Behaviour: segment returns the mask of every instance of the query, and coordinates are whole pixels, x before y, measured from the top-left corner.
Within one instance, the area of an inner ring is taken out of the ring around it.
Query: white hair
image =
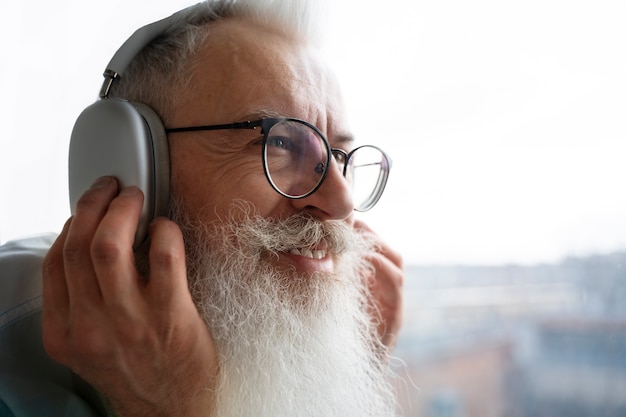
[[[265,26],[280,29],[304,41],[310,45],[320,46],[323,29],[321,22],[325,20],[326,8],[323,0],[207,0],[176,13],[171,21],[171,25],[159,36],[142,50],[131,62],[124,75],[112,88],[110,96],[120,97],[128,100],[141,102],[150,106],[166,121],[168,116],[176,106],[181,91],[185,91],[191,78],[190,73],[193,67],[193,59],[197,50],[210,35],[210,26],[216,22],[238,19]]]

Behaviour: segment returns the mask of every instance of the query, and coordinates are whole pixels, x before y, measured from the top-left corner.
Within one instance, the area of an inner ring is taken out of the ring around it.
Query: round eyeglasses
[[[255,129],[259,126],[263,135],[262,150],[262,158],[265,175],[274,190],[285,197],[292,199],[301,199],[309,196],[320,188],[328,172],[332,158],[337,163],[343,175],[351,185],[355,210],[363,212],[370,209],[378,202],[385,188],[392,162],[385,152],[376,146],[366,145],[358,147],[348,153],[341,149],[331,148],[327,139],[319,129],[310,123],[298,119],[288,118],[265,118],[260,120],[218,125],[172,128],[166,129],[166,133],[232,129]]]

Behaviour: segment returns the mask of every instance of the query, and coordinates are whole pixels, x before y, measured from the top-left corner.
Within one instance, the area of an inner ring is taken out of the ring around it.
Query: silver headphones
[[[107,175],[115,176],[122,187],[133,185],[138,186],[144,194],[144,204],[135,238],[135,249],[146,239],[150,222],[157,216],[167,215],[170,193],[170,169],[169,152],[166,134],[162,123],[155,111],[145,104],[108,97],[111,85],[123,77],[124,72],[134,57],[147,45],[166,30],[176,13],[171,16],[140,28],[123,44],[110,61],[104,73],[105,80],[102,87],[99,100],[85,109],[79,116],[72,131],[69,152],[69,190],[71,213],[75,213],[78,199],[93,183],[99,177]]]

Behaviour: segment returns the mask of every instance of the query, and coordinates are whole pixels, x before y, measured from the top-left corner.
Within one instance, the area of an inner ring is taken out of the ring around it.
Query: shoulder
[[[44,257],[56,237],[53,233],[25,239],[10,241],[0,247],[0,286],[1,290],[0,295],[0,329],[30,312],[37,310],[40,305],[42,288],[41,277],[41,269]]]
[[[31,261],[43,258],[56,238],[57,234],[43,234],[27,238],[10,241],[0,246],[0,266],[7,267],[16,266],[25,261]]]

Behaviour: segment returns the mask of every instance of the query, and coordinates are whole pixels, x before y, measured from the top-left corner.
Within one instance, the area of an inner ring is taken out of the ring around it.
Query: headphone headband
[[[168,17],[144,26],[136,30],[122,45],[117,51],[109,62],[103,74],[105,78],[99,95],[102,100],[108,97],[112,83],[119,77],[121,77],[134,57],[140,53],[143,48],[163,33],[171,23],[174,17],[186,9],[185,9]]]

